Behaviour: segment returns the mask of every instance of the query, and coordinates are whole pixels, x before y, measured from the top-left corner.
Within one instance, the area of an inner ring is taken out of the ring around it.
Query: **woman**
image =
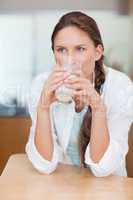
[[[130,79],[122,73],[103,65],[103,58],[104,48],[100,33],[97,24],[92,18],[81,12],[70,12],[61,17],[54,29],[52,36],[52,47],[56,62],[56,66],[52,72],[39,75],[35,80],[32,87],[29,102],[29,109],[32,120],[32,125],[28,142],[26,146],[26,151],[30,161],[36,169],[43,173],[50,174],[56,169],[59,162],[69,164],[86,167],[90,169],[95,176],[100,177],[107,176],[111,174],[125,176],[127,175],[125,165],[125,158],[128,151],[128,132],[133,119],[133,85]],[[64,54],[72,58],[81,64],[81,69],[77,69],[75,78],[71,79],[68,72],[62,67]],[[57,99],[55,93],[63,84],[68,88],[72,89],[72,96],[73,100],[70,104],[60,103]]]

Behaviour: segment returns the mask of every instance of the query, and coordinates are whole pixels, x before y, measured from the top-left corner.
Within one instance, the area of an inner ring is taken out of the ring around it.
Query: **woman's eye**
[[[60,48],[56,50],[59,52],[64,53],[65,53],[65,48]]]
[[[81,52],[85,51],[85,48],[81,47],[77,47],[77,51]]]

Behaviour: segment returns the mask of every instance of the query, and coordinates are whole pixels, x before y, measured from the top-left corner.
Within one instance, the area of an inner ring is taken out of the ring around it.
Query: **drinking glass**
[[[72,58],[73,57],[64,56],[63,64],[62,66],[68,73],[69,74],[70,74],[68,78],[71,79],[75,78],[75,76],[77,76],[75,72],[80,69],[81,69],[81,65],[80,62],[77,61]],[[55,91],[55,95],[58,101],[65,103],[71,103],[73,99],[72,97],[72,93],[73,89],[68,88],[63,84]]]

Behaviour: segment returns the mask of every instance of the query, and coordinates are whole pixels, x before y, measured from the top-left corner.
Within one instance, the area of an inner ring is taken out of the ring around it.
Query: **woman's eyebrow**
[[[73,46],[77,47],[82,46],[87,47],[89,45],[85,44],[78,44]],[[54,47],[59,48],[63,48],[61,47],[66,48],[66,46],[64,45],[57,45]]]
[[[79,44],[75,46],[79,47],[77,46],[82,46],[87,47],[89,45],[85,44]]]
[[[65,47],[62,45],[57,45],[54,47]]]

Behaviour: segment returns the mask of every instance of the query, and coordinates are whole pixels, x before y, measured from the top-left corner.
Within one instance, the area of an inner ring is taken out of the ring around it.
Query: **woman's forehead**
[[[59,46],[73,45],[71,46],[80,45],[86,45],[86,44],[91,42],[91,40],[88,34],[89,33],[87,33],[84,31],[76,27],[66,27],[62,29],[57,33],[57,34],[55,38],[55,45],[57,46],[61,45]]]

